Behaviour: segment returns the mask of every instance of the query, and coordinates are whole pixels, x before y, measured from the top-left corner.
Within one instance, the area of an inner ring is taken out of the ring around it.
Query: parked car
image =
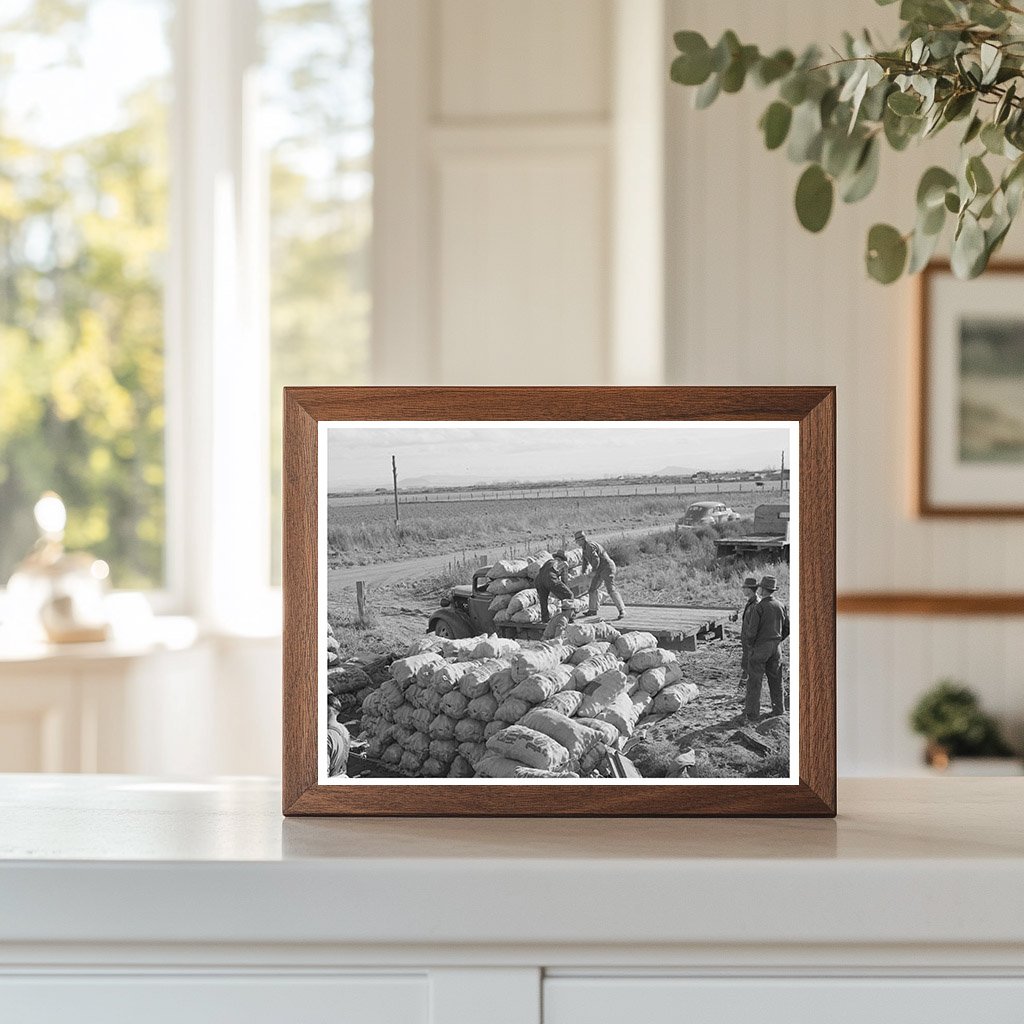
[[[742,516],[723,503],[710,501],[691,502],[679,523],[685,526],[712,525],[724,522],[739,520]]]

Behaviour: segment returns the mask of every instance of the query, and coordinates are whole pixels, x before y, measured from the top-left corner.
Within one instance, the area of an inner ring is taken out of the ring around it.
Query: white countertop
[[[124,776],[0,776],[0,942],[181,942],[311,942],[461,946],[579,943],[645,946],[704,943],[923,943],[1022,946],[1024,938],[1024,779],[842,780],[838,820],[756,819],[283,819],[277,783],[243,779],[180,782]]]

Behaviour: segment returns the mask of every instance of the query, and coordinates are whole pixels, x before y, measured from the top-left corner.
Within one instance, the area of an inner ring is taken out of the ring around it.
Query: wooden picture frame
[[[522,388],[305,387],[284,389],[283,601],[284,607],[283,707],[283,813],[287,815],[420,816],[834,816],[836,812],[835,631],[835,389],[830,387],[578,387]],[[765,779],[718,785],[665,784],[668,780],[596,780],[522,782],[500,785],[380,784],[364,779],[328,784],[321,781],[319,748],[320,566],[319,474],[326,454],[319,449],[320,425],[352,421],[422,423],[471,421],[563,425],[623,425],[791,425],[799,454],[798,529],[799,622],[792,627],[799,658],[795,774],[781,784]]]
[[[1003,261],[990,263],[982,277],[965,283],[953,277],[949,261],[933,261],[919,275],[917,285],[917,329],[915,370],[917,401],[913,507],[920,518],[1011,518],[1024,516],[1024,500],[1016,498],[985,501],[986,488],[993,488],[992,470],[979,459],[977,466],[965,464],[957,471],[951,435],[955,413],[951,407],[957,396],[952,379],[957,353],[951,350],[947,320],[952,310],[977,315],[991,302],[993,289],[1004,289],[1007,277],[1018,277],[1017,290],[1024,282],[1024,261]],[[1001,476],[1021,476],[1024,460],[1004,466]],[[1007,314],[1020,300],[1006,287],[1006,313],[993,312],[993,318]],[[1024,315],[1013,312],[1014,317],[1024,327]],[[966,428],[961,419],[959,429],[962,440]],[[953,288],[956,295],[945,295]]]

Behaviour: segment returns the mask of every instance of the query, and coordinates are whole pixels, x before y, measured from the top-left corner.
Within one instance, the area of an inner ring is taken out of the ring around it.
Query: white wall
[[[763,147],[755,124],[769,97],[756,89],[720,98],[709,111],[692,110],[692,93],[667,82],[672,29],[696,28],[715,40],[725,27],[766,47],[838,40],[842,28],[870,27],[892,39],[896,15],[865,0],[775,0],[528,0],[377,0],[380,61],[402,59],[409,80],[395,94],[383,79],[378,97],[377,380],[386,383],[541,383],[834,384],[839,388],[839,581],[841,590],[1020,590],[1024,529],[1018,522],[920,522],[909,513],[913,284],[884,288],[867,280],[861,261],[867,228],[882,219],[909,227],[917,178],[956,141],[941,138],[904,154],[885,153],[878,192],[856,206],[839,205],[826,232],[812,237],[796,223],[791,197],[800,169]],[[846,774],[913,771],[920,745],[906,727],[907,712],[921,692],[943,675],[964,679],[1024,733],[1024,701],[1017,668],[1024,660],[1024,624],[1018,619],[849,618],[839,620],[840,770]],[[1006,252],[1023,249],[1018,231]]]
[[[626,187],[635,173],[660,174],[662,80],[659,67],[664,28],[659,0],[377,0],[374,19],[377,50],[374,375],[379,382],[467,384],[602,383],[615,371],[638,382],[657,382],[661,375],[662,309],[660,290],[636,287],[636,268],[651,267],[647,280],[661,281],[661,192]],[[647,54],[639,64],[615,58],[622,37]],[[629,264],[616,264],[617,242],[630,238]]]
[[[909,229],[918,176],[931,162],[942,161],[951,141],[941,138],[904,154],[884,153],[879,191],[855,207],[838,204],[831,225],[814,237],[796,223],[791,197],[800,170],[780,152],[766,153],[755,125],[770,96],[755,89],[719,98],[708,111],[692,110],[692,90],[667,86],[667,363],[670,384],[835,384],[838,388],[838,564],[840,590],[1021,590],[1020,568],[1024,563],[1024,526],[1018,521],[921,521],[910,513],[913,286],[908,280],[886,289],[868,280],[863,269],[864,238],[870,225],[884,219]],[[906,714],[920,692],[944,675],[964,679],[1019,732],[1023,717],[1024,622],[1019,619],[840,618],[839,625],[839,714],[840,770],[845,773],[895,773],[914,767],[921,746],[906,728]],[[866,0],[779,0],[769,5],[740,0],[668,0],[669,29],[693,28],[716,40],[725,27],[766,48],[838,41],[842,28],[884,27],[876,38],[894,38],[895,8],[879,9]],[[1019,255],[1024,247],[1019,229],[1009,237],[1006,254]]]

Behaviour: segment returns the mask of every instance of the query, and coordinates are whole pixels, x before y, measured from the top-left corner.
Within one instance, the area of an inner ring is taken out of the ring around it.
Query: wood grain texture
[[[1024,506],[949,505],[939,504],[931,499],[929,485],[929,464],[927,448],[930,431],[931,408],[928,384],[930,369],[930,339],[932,323],[931,286],[936,274],[952,272],[948,261],[936,260],[929,264],[919,276],[917,283],[917,328],[915,373],[917,390],[915,499],[917,514],[923,518],[972,518],[995,519],[1024,517]],[[988,264],[986,275],[1024,275],[1024,260],[1004,260]]]
[[[838,595],[837,612],[843,615],[942,616],[1011,616],[1024,615],[1024,593],[953,593],[931,592],[852,592]]]
[[[284,406],[284,813],[290,815],[497,816],[835,816],[835,391],[826,387],[762,388],[615,387],[599,388],[286,388]],[[651,421],[792,420],[800,423],[800,576],[799,785],[721,786],[585,784],[540,786],[470,783],[446,785],[317,784],[317,422],[334,420]]]

